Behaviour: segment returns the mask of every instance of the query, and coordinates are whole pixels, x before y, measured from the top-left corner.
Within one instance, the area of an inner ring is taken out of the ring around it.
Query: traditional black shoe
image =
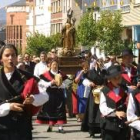
[[[57,130],[60,132],[58,133],[63,133],[64,135],[65,131],[62,129]]]
[[[52,127],[48,127],[47,132],[52,132]]]
[[[92,138],[95,138],[95,134],[90,134],[91,139]]]

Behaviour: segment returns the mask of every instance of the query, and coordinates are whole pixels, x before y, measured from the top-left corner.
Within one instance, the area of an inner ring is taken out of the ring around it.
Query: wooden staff
[[[140,120],[140,117],[137,118],[133,120],[127,121],[126,120],[125,124],[128,125],[138,120]]]
[[[5,103],[9,103],[14,101],[15,100],[22,98],[22,96],[20,95],[13,97],[0,103],[0,105],[4,104]]]
[[[5,103],[10,103],[16,100],[23,98],[22,94],[20,95],[18,95],[6,100],[1,102],[0,105],[4,104]],[[24,99],[24,100],[30,96],[30,94],[27,94],[25,98]]]

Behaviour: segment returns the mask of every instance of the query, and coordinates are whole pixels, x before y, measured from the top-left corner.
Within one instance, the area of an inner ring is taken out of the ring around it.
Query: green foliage
[[[123,28],[121,24],[122,18],[121,13],[118,11],[113,11],[115,12],[109,11],[103,11],[102,13],[101,11],[101,16],[99,21],[97,23],[98,42],[100,42],[100,46],[99,46],[101,50],[104,50],[106,55],[110,54],[119,55],[124,45],[123,41],[121,39],[121,35]]]
[[[83,17],[82,17],[78,26],[77,33],[77,38],[79,43],[83,46],[90,46],[94,45],[95,42],[97,38],[96,25],[96,23],[93,19],[93,11],[89,11],[85,13],[84,13]]]
[[[18,54],[22,54],[22,50],[21,47],[17,46],[17,48]]]
[[[26,52],[30,53],[31,54],[39,55],[41,51],[45,51],[47,52],[51,50],[52,48],[56,48],[56,47],[60,46],[60,41],[61,35],[59,34],[53,35],[49,37],[44,36],[43,34],[39,34],[37,31],[35,34],[33,34],[27,38],[27,47]]]
[[[61,47],[61,41],[62,35],[59,33],[52,35],[51,38],[52,42],[52,46],[53,48],[60,47]]]
[[[95,9],[91,8],[83,15],[83,16],[80,21],[77,32],[78,42],[83,46],[94,46],[96,41],[99,42],[99,46],[100,50],[104,50],[104,51],[106,55],[110,54],[119,55],[121,51],[124,47],[126,47],[125,43],[121,40],[121,34],[123,30],[123,28],[121,24],[122,18],[121,13],[118,11],[113,11],[115,12],[109,11],[102,11],[101,14],[100,20],[96,22],[94,21],[92,12],[93,13]]]

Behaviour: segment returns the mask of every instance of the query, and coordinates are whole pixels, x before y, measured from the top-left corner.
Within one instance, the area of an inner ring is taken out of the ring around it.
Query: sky
[[[0,9],[6,6],[15,2],[20,1],[18,0],[0,0]]]

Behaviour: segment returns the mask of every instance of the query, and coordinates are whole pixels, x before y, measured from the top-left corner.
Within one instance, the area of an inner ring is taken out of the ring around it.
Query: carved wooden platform
[[[80,58],[73,56],[61,56],[63,57],[58,57],[59,67],[60,71],[61,70],[66,74],[70,74],[75,75],[77,71],[81,69],[81,64],[82,62]]]

